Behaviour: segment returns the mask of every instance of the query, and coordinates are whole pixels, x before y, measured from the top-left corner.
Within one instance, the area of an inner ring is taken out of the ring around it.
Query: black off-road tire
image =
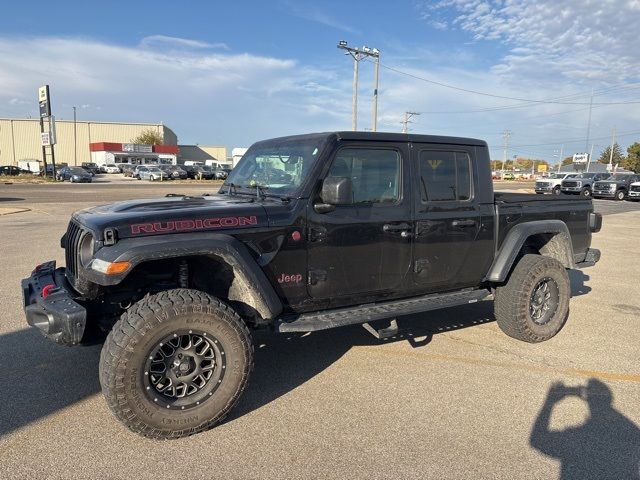
[[[555,195],[560,195],[561,193],[561,187],[559,186],[557,186],[553,188],[552,193]]]
[[[582,188],[581,195],[585,197],[590,197],[592,193],[590,188],[588,187]]]
[[[102,390],[109,407],[117,418],[131,430],[143,436],[158,439],[180,438],[210,429],[218,423],[236,403],[245,388],[253,362],[253,346],[248,328],[233,309],[216,298],[200,291],[185,289],[175,289],[145,297],[127,310],[111,330],[102,349],[99,368]],[[158,392],[149,379],[149,362],[158,348],[167,348],[173,337],[190,339],[196,336],[216,347],[214,369],[220,377],[212,377],[196,395],[199,400],[184,407],[185,399],[169,398]]]
[[[494,297],[494,311],[497,322],[502,331],[512,338],[531,343],[536,343],[548,340],[557,334],[563,327],[568,317],[570,294],[570,284],[567,272],[563,265],[553,258],[532,254],[528,254],[523,256],[513,270],[506,284],[496,288]],[[557,291],[557,304],[546,310],[548,314],[536,321],[532,312],[535,293],[539,292],[538,288],[546,283],[550,290]]]

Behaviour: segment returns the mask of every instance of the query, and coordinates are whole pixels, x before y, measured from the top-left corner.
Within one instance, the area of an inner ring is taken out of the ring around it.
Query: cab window
[[[329,171],[329,176],[351,178],[353,191],[353,202],[374,204],[381,203],[396,203],[400,197],[400,175],[401,155],[396,149],[343,148],[339,151]]]
[[[419,165],[421,188],[421,197],[423,202],[452,201],[468,201],[471,197],[471,164],[469,155],[465,152],[422,150],[419,155]]]

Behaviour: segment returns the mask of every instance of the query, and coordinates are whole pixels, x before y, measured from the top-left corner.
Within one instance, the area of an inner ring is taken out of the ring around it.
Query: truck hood
[[[74,213],[73,219],[94,232],[101,241],[105,228],[114,228],[118,239],[133,237],[202,231],[236,230],[250,228],[267,227],[269,223],[265,203],[275,203],[274,199],[257,200],[253,197],[240,195],[232,196],[218,194],[207,196],[176,196],[148,199],[124,201],[85,209]]]

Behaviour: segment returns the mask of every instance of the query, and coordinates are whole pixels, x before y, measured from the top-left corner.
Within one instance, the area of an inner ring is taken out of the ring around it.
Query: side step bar
[[[477,302],[491,294],[488,290],[482,289],[480,290],[466,290],[442,294],[434,294],[406,299],[357,306],[302,314],[298,316],[290,316],[281,318],[276,327],[279,332],[306,332],[322,330],[355,324],[361,324],[384,319],[390,319],[395,317],[445,308]]]

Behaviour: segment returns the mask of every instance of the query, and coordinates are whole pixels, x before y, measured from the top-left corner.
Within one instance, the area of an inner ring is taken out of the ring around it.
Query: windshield
[[[232,171],[223,185],[221,193],[229,193],[232,184],[235,188],[252,189],[259,187],[264,187],[266,195],[272,194],[277,195],[292,196],[296,195],[318,157],[324,143],[325,137],[299,139],[276,139],[258,143],[251,147]]]
[[[582,178],[587,179],[595,177],[596,174],[594,173],[584,173],[579,175],[575,178]]]
[[[608,178],[605,180],[618,181],[623,181],[630,177],[629,176],[628,174],[615,174],[613,175],[612,175]]]

